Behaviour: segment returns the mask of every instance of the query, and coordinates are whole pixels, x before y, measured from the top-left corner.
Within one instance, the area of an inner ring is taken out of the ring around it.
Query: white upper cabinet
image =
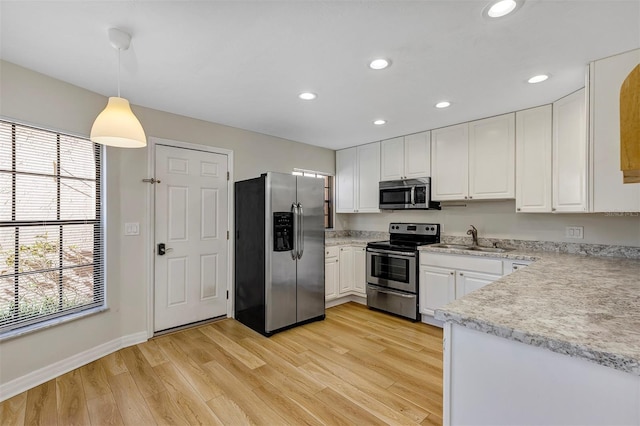
[[[511,113],[469,123],[469,197],[473,199],[513,199],[515,195],[515,114]]]
[[[423,177],[427,177],[431,175],[431,152],[430,145],[431,131],[418,133],[404,136],[404,175],[406,179]]]
[[[398,180],[403,179],[404,173],[404,136],[381,141],[381,173],[380,180],[385,181]]]
[[[551,212],[552,198],[551,194],[552,184],[552,105],[544,105],[544,106],[516,112],[516,212]]]
[[[383,181],[407,179],[430,176],[430,131],[419,133],[382,141],[381,144],[381,174],[380,179]]]
[[[357,147],[345,149],[336,151],[336,213],[350,213],[356,211],[356,182],[357,176],[356,172],[357,164]]]
[[[591,173],[591,190],[592,212],[640,212],[640,184],[623,184],[621,168],[620,151],[620,88],[622,83],[629,74],[640,62],[640,48],[632,51],[593,62],[590,66],[590,97]]]
[[[435,130],[432,131],[432,199],[438,201],[476,199],[511,199],[515,197],[515,113],[503,115]]]
[[[584,88],[556,101],[553,105],[553,158],[552,211],[559,212],[586,212],[588,208],[587,191],[587,146],[586,95]]]
[[[380,153],[380,142],[336,151],[336,213],[354,213],[379,212]]]
[[[432,180],[431,185],[432,199],[437,201],[444,200],[454,200],[467,199],[468,195],[468,123],[434,130],[431,133],[432,142]]]

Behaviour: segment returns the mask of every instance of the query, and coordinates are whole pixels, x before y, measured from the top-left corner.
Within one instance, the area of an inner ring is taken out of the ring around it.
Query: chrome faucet
[[[471,229],[470,229],[466,232],[467,234],[472,236],[473,244],[473,246],[478,246],[478,244],[477,229],[472,225],[470,225]]]

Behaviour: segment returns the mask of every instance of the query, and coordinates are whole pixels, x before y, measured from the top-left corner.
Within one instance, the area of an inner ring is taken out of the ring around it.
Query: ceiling
[[[585,66],[590,61],[640,47],[640,0],[527,0],[516,13],[493,21],[481,15],[489,0],[357,1],[286,0],[230,1],[1,1],[0,6],[0,58],[109,97],[117,94],[117,52],[108,43],[107,28],[118,27],[133,34],[131,49],[122,53],[121,95],[138,105],[334,149],[352,146],[548,103],[583,86]],[[391,58],[392,66],[379,72],[368,68],[369,61],[377,57]],[[525,81],[539,72],[552,74],[548,81],[533,85]],[[300,101],[297,95],[304,90],[319,94],[315,101]],[[434,103],[447,99],[453,104],[448,109],[435,109]],[[373,126],[372,121],[381,117],[389,122],[383,126]]]

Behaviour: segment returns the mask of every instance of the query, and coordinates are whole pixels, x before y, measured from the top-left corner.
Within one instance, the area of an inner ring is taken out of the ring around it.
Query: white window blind
[[[0,334],[104,305],[105,297],[103,250],[103,232],[101,220],[101,146],[84,139],[0,120]]]

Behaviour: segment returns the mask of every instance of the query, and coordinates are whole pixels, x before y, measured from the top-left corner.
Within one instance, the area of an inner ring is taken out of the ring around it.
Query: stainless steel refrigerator
[[[324,266],[324,183],[322,179],[269,172],[257,178],[235,182],[235,316],[237,320],[262,334],[269,336],[275,332],[303,323],[323,319],[325,315]]]

